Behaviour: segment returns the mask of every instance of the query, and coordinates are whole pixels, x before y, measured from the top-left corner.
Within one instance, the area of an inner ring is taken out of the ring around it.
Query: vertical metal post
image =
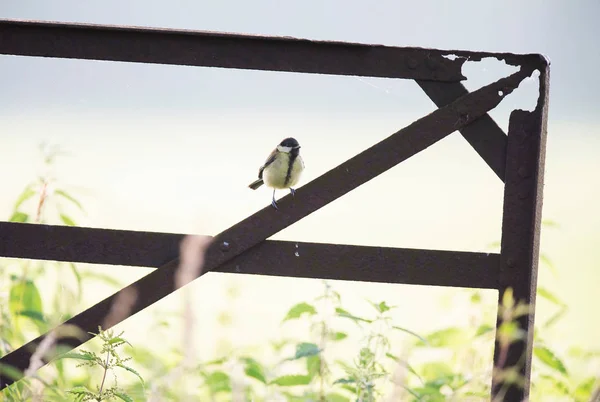
[[[549,81],[548,68],[540,74],[540,95],[536,109],[532,112],[516,110],[511,113],[509,125],[501,245],[501,262],[499,282],[499,303],[506,288],[512,288],[515,302],[521,301],[535,309],[543,185],[543,172],[545,155],[548,87]],[[506,350],[502,350],[497,339],[494,354],[494,372],[517,366],[523,381],[512,382],[506,378],[494,376],[492,383],[492,401],[524,401],[529,395],[534,329],[534,314],[519,317],[517,321],[524,333],[523,339],[514,343]],[[499,317],[497,325],[497,331],[502,321]]]

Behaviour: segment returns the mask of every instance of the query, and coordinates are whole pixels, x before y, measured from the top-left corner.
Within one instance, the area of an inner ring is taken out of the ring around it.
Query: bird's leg
[[[273,191],[272,203],[270,204],[274,207],[272,208],[278,209],[278,208],[277,204],[275,200],[275,188]]]
[[[290,187],[290,191],[292,196],[294,197],[295,195],[295,190],[294,189]]]

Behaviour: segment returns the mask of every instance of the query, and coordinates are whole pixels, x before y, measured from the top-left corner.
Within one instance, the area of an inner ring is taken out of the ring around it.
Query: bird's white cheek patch
[[[279,152],[289,153],[291,151],[292,147],[289,147],[278,145],[277,148]]]

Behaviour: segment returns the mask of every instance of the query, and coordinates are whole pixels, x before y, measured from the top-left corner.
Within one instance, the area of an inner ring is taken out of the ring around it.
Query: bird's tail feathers
[[[255,190],[257,189],[264,184],[263,179],[258,179],[252,183],[248,186],[250,189]]]

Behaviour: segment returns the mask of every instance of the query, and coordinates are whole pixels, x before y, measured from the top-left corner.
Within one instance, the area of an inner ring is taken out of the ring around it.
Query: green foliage
[[[281,322],[283,330],[293,328],[294,337],[282,338],[275,335],[259,346],[217,352],[206,361],[189,366],[181,365],[180,360],[187,352],[183,346],[154,350],[141,343],[132,348],[122,335],[100,329],[87,348],[62,354],[34,377],[21,380],[0,392],[0,401],[29,401],[40,394],[43,401],[146,401],[152,396],[158,400],[245,401],[264,402],[278,400],[293,402],[372,402],[392,398],[399,401],[489,400],[491,377],[522,385],[517,365],[491,373],[492,349],[496,338],[502,351],[525,336],[515,321],[531,312],[529,306],[514,298],[511,289],[504,293],[497,309],[488,302],[482,290],[453,291],[460,303],[467,306],[468,324],[454,324],[419,333],[394,320],[394,312],[415,306],[394,306],[383,300],[366,301],[364,310],[346,304],[346,298],[325,281],[322,293],[312,300],[300,300],[288,309]],[[85,270],[75,263],[19,261],[0,261],[0,313],[0,357],[63,321],[83,308],[82,298],[91,282],[120,287],[119,281],[99,270]],[[600,352],[573,347],[565,353],[546,335],[569,311],[557,290],[539,287],[537,303],[546,303],[554,309],[550,317],[536,323],[531,400],[550,400],[562,398],[579,402],[587,401],[600,386],[595,372],[579,369],[600,364]],[[75,227],[85,213],[82,202],[49,173],[26,185],[7,215],[12,222],[62,224]],[[48,169],[63,154],[60,150],[45,146],[43,158]],[[156,328],[166,329],[172,340],[172,317],[156,316]],[[541,267],[558,276],[558,270],[546,253],[540,256]],[[3,375],[20,379],[23,373],[10,366],[0,366]],[[544,229],[560,228],[555,222],[545,220]],[[496,334],[495,324],[498,317],[501,323]],[[501,244],[497,242],[490,246],[496,250]],[[175,372],[179,378],[170,379]]]

